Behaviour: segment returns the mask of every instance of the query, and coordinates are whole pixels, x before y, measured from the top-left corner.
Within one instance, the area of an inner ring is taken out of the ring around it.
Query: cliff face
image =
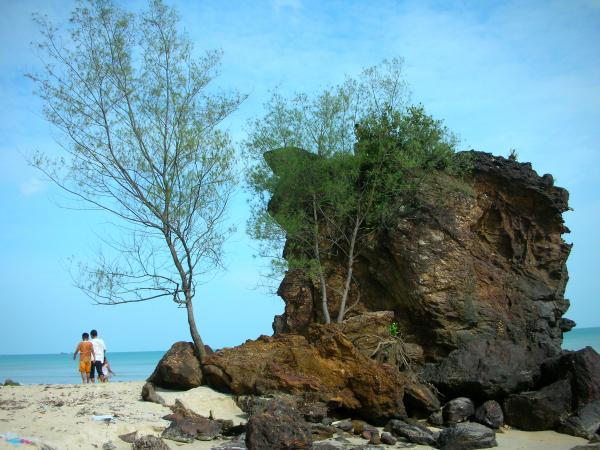
[[[474,341],[500,343],[504,348],[518,348],[526,364],[539,365],[543,358],[559,354],[563,333],[574,325],[562,317],[569,305],[563,294],[568,277],[566,263],[571,247],[561,238],[568,230],[563,224],[562,213],[568,210],[568,191],[554,186],[551,175],[538,176],[529,163],[522,163],[480,152],[472,152],[472,172],[463,181],[441,173],[419,189],[419,208],[373,238],[356,265],[355,276],[360,289],[353,289],[350,302],[356,304],[349,317],[358,312],[392,310],[405,342],[421,345],[426,363],[441,363],[452,351],[468,351]],[[278,291],[286,303],[284,314],[276,317],[273,326],[276,333],[306,333],[310,324],[322,321],[317,286],[297,272],[288,272]],[[328,283],[334,287],[342,285],[343,261],[328,261]],[[332,289],[330,312],[335,316],[338,300]]]

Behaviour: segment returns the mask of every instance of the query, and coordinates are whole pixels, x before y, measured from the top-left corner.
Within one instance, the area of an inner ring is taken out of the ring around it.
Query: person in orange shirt
[[[95,357],[93,346],[89,339],[89,334],[86,332],[82,334],[82,340],[77,346],[75,351],[73,355],[73,360],[75,360],[77,353],[80,353],[79,371],[82,379],[82,383],[90,383],[90,378],[91,362]]]

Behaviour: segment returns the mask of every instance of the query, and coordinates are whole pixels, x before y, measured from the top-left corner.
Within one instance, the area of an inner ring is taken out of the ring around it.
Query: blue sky
[[[216,83],[251,94],[227,124],[236,141],[243,138],[246,119],[260,113],[270,89],[278,85],[283,92],[315,92],[386,58],[403,57],[413,98],[460,136],[462,149],[473,148],[505,156],[514,147],[521,161],[531,161],[538,173],[553,173],[557,184],[570,190],[572,211],[564,215],[572,233],[565,238],[575,244],[569,261],[570,281],[566,293],[573,303],[567,315],[583,327],[600,326],[596,280],[600,235],[596,230],[600,217],[600,46],[600,4],[598,0],[486,2],[476,1],[437,2],[417,1],[315,1],[295,0],[210,2],[173,0],[182,16],[182,24],[199,50],[217,48],[224,50],[223,73]],[[167,349],[174,340],[189,339],[184,312],[167,301],[111,307],[93,305],[71,284],[68,258],[85,259],[93,253],[108,217],[59,207],[63,195],[26,164],[24,156],[35,150],[54,150],[53,131],[41,117],[39,101],[32,94],[32,86],[23,74],[40,66],[29,44],[37,39],[37,31],[31,20],[31,12],[47,13],[54,22],[65,24],[73,3],[62,0],[5,0],[0,3],[0,204],[3,212],[0,221],[0,354],[70,352],[81,332],[96,326],[112,351]],[[248,208],[241,192],[233,204],[231,219],[239,228],[227,247],[228,270],[206,283],[196,298],[197,322],[206,342],[214,347],[234,345],[270,332],[273,315],[282,312],[283,302],[257,288],[260,262],[253,259],[254,245],[243,233]],[[127,2],[138,9],[144,2]]]

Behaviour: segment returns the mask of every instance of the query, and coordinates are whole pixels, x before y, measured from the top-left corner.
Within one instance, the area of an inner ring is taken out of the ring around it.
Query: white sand
[[[141,401],[140,395],[143,382],[114,382],[105,384],[87,385],[32,385],[0,388],[0,434],[10,432],[25,438],[36,439],[59,450],[102,449],[103,444],[111,440],[118,450],[130,449],[131,445],[119,440],[118,435],[136,431],[141,434],[159,435],[169,423],[161,418],[171,411],[160,405]],[[189,408],[206,416],[211,412],[215,418],[234,420],[234,424],[245,421],[245,416],[230,397],[205,387],[201,387],[186,392],[158,391],[168,404],[172,404],[177,397]],[[586,444],[586,440],[556,433],[551,431],[539,432],[523,432],[516,429],[497,434],[498,449],[513,450],[525,449],[538,450],[568,450],[577,445]],[[189,444],[166,441],[172,449],[192,450],[209,449],[223,441],[197,442]],[[92,420],[92,415],[112,414],[115,418],[108,424]],[[29,449],[37,446],[13,446],[0,439],[0,449]],[[416,445],[415,449],[429,449],[429,447]],[[356,443],[366,443],[357,439]]]
[[[36,439],[59,450],[101,449],[103,444],[110,441],[119,449],[131,449],[131,445],[119,440],[118,435],[136,431],[142,434],[159,435],[170,423],[161,418],[171,412],[168,408],[157,404],[142,401],[140,397],[143,382],[114,382],[105,384],[85,385],[31,385],[0,388],[0,434],[10,432],[25,438]],[[169,405],[179,398],[188,407],[201,414],[208,415],[211,409],[215,418],[230,419],[237,423],[245,421],[245,416],[229,396],[218,393],[205,386],[185,392],[159,392]],[[172,441],[166,441],[171,448],[194,449],[209,449],[219,441],[204,442],[196,441],[192,444],[181,445]],[[115,418],[109,423],[94,421],[91,416],[110,414]],[[27,449],[35,446],[13,446],[0,439],[0,449]]]

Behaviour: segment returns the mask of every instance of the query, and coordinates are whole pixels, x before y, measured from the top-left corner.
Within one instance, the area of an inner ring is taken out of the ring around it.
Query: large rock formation
[[[354,272],[360,291],[360,300],[350,315],[370,311],[392,310],[404,340],[423,349],[423,357],[430,367],[426,372],[441,391],[449,395],[471,395],[477,398],[498,397],[533,386],[542,360],[560,354],[562,334],[574,325],[562,317],[570,303],[563,297],[567,278],[566,260],[572,247],[561,238],[568,230],[563,224],[562,213],[568,210],[568,192],[553,185],[552,175],[539,176],[530,165],[480,152],[471,152],[473,169],[463,180],[440,173],[419,187],[418,208],[373,238],[368,248],[360,256]],[[285,313],[274,320],[274,332],[305,334],[312,323],[322,321],[318,287],[296,270],[286,274],[278,292],[285,301]],[[338,288],[343,278],[343,261],[328,260],[328,284]],[[469,368],[445,384],[441,381],[466,359]],[[330,289],[331,312],[335,313],[338,307],[335,289]],[[355,289],[351,294],[350,305],[359,299]],[[479,377],[484,379],[483,386],[472,385]],[[460,364],[443,362],[449,357]]]
[[[378,423],[408,415],[435,418],[436,424],[443,420],[440,400],[469,396],[468,416],[487,399],[502,402],[507,423],[526,429],[555,428],[578,408],[584,418],[570,427],[594,432],[595,411],[581,408],[600,397],[600,357],[592,349],[561,353],[562,334],[575,324],[562,317],[570,303],[563,297],[567,280],[566,260],[572,247],[561,239],[566,231],[561,214],[567,210],[568,192],[553,185],[551,175],[538,176],[530,165],[478,152],[471,152],[472,170],[461,179],[440,172],[419,185],[416,205],[384,230],[370,237],[354,268],[354,287],[350,294],[351,312],[341,325],[323,325],[318,285],[299,271],[288,271],[278,290],[285,302],[285,312],[273,321],[274,334],[208,355],[202,367],[202,382],[218,390],[240,395],[291,394],[316,417],[332,411]],[[200,383],[200,369],[187,363],[194,358],[190,348],[180,343],[161,362],[150,380],[160,385]],[[476,424],[457,424],[438,443],[448,448],[467,448],[465,442],[473,439],[494,445],[494,432]],[[345,260],[324,259],[332,317],[338,312]],[[476,419],[495,427],[502,423],[501,403],[493,402]],[[397,322],[398,337],[391,334],[391,323]]]

